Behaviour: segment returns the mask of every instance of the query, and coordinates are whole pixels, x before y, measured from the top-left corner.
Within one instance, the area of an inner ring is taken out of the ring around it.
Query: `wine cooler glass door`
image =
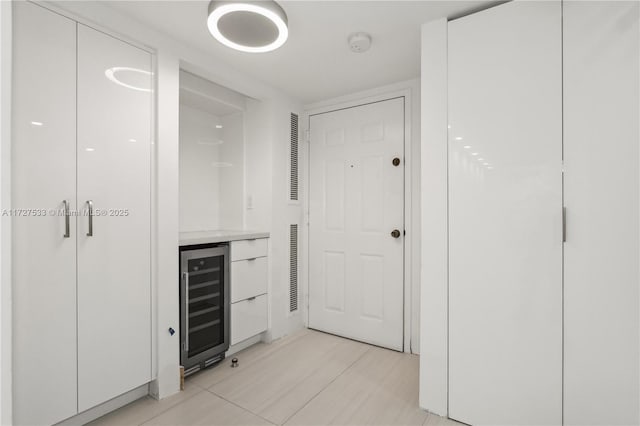
[[[226,255],[227,247],[216,247],[216,248],[186,251],[181,252],[182,275],[181,308],[182,322],[181,326],[182,338],[182,362],[185,367],[196,364],[217,353],[226,350],[225,344],[228,340],[227,308],[225,302],[228,298],[227,291],[227,278]]]

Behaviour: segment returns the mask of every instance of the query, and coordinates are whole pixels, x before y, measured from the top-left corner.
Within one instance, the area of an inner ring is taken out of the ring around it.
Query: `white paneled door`
[[[87,213],[91,202],[93,211],[91,216],[84,215],[78,219],[78,410],[82,411],[151,381],[151,368],[150,191],[152,77],[151,72],[151,55],[124,42],[80,24],[78,28],[78,205]]]
[[[404,97],[310,116],[310,190],[309,309],[309,326],[315,329],[397,350],[403,350],[403,299],[404,181]]]
[[[559,1],[538,2],[516,1],[449,22],[449,260],[449,417],[466,423],[476,425],[558,425],[562,423],[562,195],[561,7]]]

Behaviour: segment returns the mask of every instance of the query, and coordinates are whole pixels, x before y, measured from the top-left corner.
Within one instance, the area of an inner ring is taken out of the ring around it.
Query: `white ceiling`
[[[205,52],[259,80],[277,88],[305,104],[418,77],[420,70],[420,24],[442,17],[456,16],[490,3],[489,1],[399,1],[318,1],[280,1],[288,16],[290,35],[286,44],[275,52],[256,54],[237,52],[218,43],[208,32],[206,25],[208,1],[113,1],[109,5],[151,27]],[[347,40],[349,33],[363,31],[372,34],[373,44],[368,52],[356,54],[349,50]]]

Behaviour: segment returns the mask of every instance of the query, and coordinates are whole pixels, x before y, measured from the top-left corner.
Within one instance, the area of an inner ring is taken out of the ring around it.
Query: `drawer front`
[[[231,263],[231,303],[233,303],[252,297],[267,293],[267,280],[268,268],[267,257],[260,257],[253,260],[244,260],[236,261]]]
[[[267,256],[268,247],[267,244],[267,238],[260,238],[262,239],[231,241],[231,260],[234,261]]]
[[[267,330],[268,311],[267,306],[267,295],[265,294],[255,298],[245,300],[231,304],[231,346]]]

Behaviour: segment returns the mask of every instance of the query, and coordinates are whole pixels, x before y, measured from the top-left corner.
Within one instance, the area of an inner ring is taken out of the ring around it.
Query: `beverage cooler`
[[[229,286],[229,248],[226,244],[215,246],[188,246],[180,248],[180,309],[181,363],[187,375],[214,364],[223,359],[225,353],[229,346],[229,305],[230,301]]]

